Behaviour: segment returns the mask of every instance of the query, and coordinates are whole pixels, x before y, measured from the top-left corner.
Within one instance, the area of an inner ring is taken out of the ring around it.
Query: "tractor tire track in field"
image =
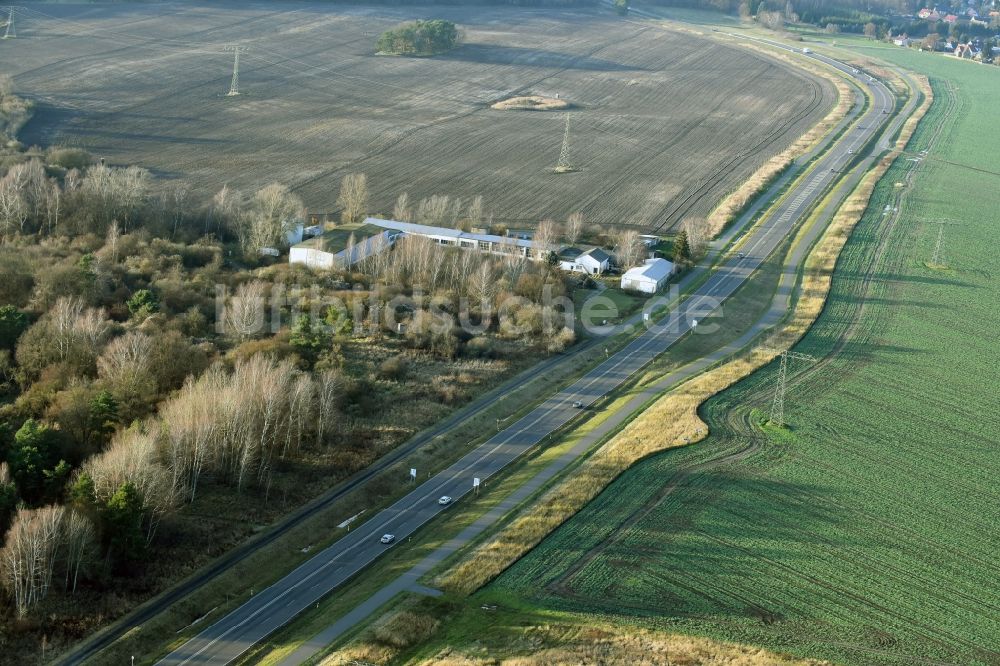
[[[809,105],[800,113],[763,138],[755,145],[742,151],[722,164],[714,176],[705,180],[699,187],[682,198],[676,199],[661,213],[662,221],[654,227],[658,230],[674,228],[699,200],[724,180],[746,159],[764,149],[807,118],[819,108],[823,101],[822,89],[815,81],[811,81],[813,97]]]
[[[948,560],[951,570],[967,565],[994,577],[1000,570],[986,552],[971,552],[921,534],[903,522],[893,522],[856,506],[875,499],[859,474],[851,485],[860,489],[849,507],[837,498],[802,488],[786,491],[755,487],[754,500],[770,506],[794,506],[793,516],[817,505],[844,515],[851,514],[879,533],[883,547],[922,553],[914,571],[877,557],[863,546],[837,541],[809,526],[786,526],[802,542],[816,547],[816,556],[830,565],[828,574],[818,578],[791,560],[786,563],[703,529],[693,533],[760,564],[769,575],[788,582],[775,584],[784,591],[779,605],[788,608],[793,597],[807,608],[816,604],[818,594],[827,601],[823,612],[856,622],[860,614],[875,632],[891,627],[937,648],[930,651],[947,655],[960,646],[978,661],[1000,664],[1000,652],[952,631],[964,617],[983,614],[1000,615],[1000,604],[984,598],[975,580],[943,590],[937,581],[942,560]],[[791,386],[807,383],[815,396],[817,384],[831,388],[843,377],[868,362],[865,357],[846,355],[849,345],[859,343],[878,344],[877,334],[888,315],[882,303],[898,293],[899,283],[891,276],[900,275],[904,258],[889,251],[899,242],[894,233],[922,161],[903,174],[901,187],[893,193],[890,214],[878,217],[863,233],[875,239],[866,255],[867,272],[860,275],[854,290],[859,300],[821,360],[790,377]],[[642,579],[668,594],[679,589],[708,603],[730,607],[734,613],[757,615],[767,624],[766,598],[761,590],[741,590],[719,584],[686,568],[644,571]],[[602,555],[614,562],[615,552],[606,552],[617,544],[621,554],[637,546],[626,542],[633,531],[673,494],[675,481],[669,487],[635,509],[605,540],[578,556],[571,567],[546,587],[547,592],[585,604],[594,602],[594,592],[579,594],[574,588],[575,579]],[[916,465],[923,477],[904,479],[903,487],[933,488],[945,478],[941,472],[952,460],[947,451],[900,451],[900,455],[921,457],[930,464]],[[847,650],[910,663],[955,664],[844,641],[827,642]],[[730,410],[722,414],[728,434],[717,444],[744,440],[753,433],[744,410]],[[917,590],[917,596],[896,599],[883,589],[852,591],[850,581],[875,575],[893,586]],[[977,513],[959,509],[934,517],[968,531],[988,534],[992,525],[976,520]],[[925,142],[928,153],[937,144],[958,100],[948,85],[941,119]],[[793,449],[780,453],[824,473],[841,477],[849,472]],[[868,452],[839,445],[835,434],[829,438],[828,446],[858,459],[861,469],[886,463]],[[959,487],[961,494],[990,504],[1000,500],[1000,494],[974,480]],[[749,505],[735,504],[720,508],[733,524],[751,524],[758,519]],[[691,464],[673,472],[671,479],[684,478],[714,463],[750,463],[749,455],[730,462],[724,450],[712,462]],[[770,392],[761,381],[740,395],[740,404],[762,404]],[[614,598],[614,606],[648,614],[649,605]],[[668,534],[657,537],[671,541],[672,513],[667,508],[667,524],[655,523]],[[687,504],[684,508],[698,513],[711,499]],[[706,619],[695,613],[670,611],[673,617]],[[949,621],[937,623],[927,616],[928,607]],[[825,590],[822,594],[811,590],[804,596],[807,585]],[[885,634],[886,640],[897,641],[891,634]]]
[[[689,483],[693,477],[699,473],[734,464],[751,456],[761,448],[761,439],[757,437],[741,438],[741,445],[736,451],[726,450],[708,460],[677,470],[673,475],[655,495],[631,513],[597,547],[590,550],[577,560],[574,564],[548,585],[547,589],[558,595],[563,595],[570,590],[569,582],[578,573],[602,554],[610,547],[623,539],[639,521],[645,518],[656,509],[676,491]]]
[[[467,29],[467,43],[448,55],[427,59],[375,57],[371,46],[378,31],[406,18],[421,18],[429,11],[418,7],[365,9],[341,6],[293,6],[294,12],[172,5],[49,6],[33,20],[47,36],[20,42],[11,75],[40,102],[38,114],[21,135],[27,143],[79,145],[115,164],[139,164],[166,178],[189,178],[194,197],[209,197],[225,184],[248,193],[275,179],[292,187],[312,211],[335,211],[340,176],[364,170],[372,189],[372,212],[388,211],[402,191],[414,201],[438,193],[466,200],[480,194],[496,221],[533,223],[582,211],[589,223],[643,227],[664,224],[664,218],[706,217],[730,188],[819,117],[832,95],[825,85],[817,103],[817,83],[805,76],[790,77],[784,64],[757,53],[708,44],[688,34],[637,26],[590,11],[558,12],[450,7],[433,10]],[[582,171],[564,175],[552,174],[562,136],[562,114],[494,111],[487,105],[516,92],[563,93],[575,106],[571,155]],[[241,61],[241,97],[225,98],[232,60],[220,48],[229,41],[251,46]]]
[[[103,35],[113,35],[111,41],[120,44],[114,48],[82,55],[75,55],[18,72],[18,78],[53,78],[61,75],[72,77],[73,73],[85,69],[88,63],[101,64],[140,50],[162,49],[175,51],[177,55],[198,52],[210,53],[213,46],[195,43],[197,39],[207,37],[216,32],[237,29],[244,32],[252,24],[298,13],[304,10],[284,10],[246,19],[242,18],[236,23],[225,26],[217,26],[187,33],[184,41],[160,37],[145,37],[121,32],[121,27],[130,25],[136,27],[151,21],[160,22],[166,17],[162,14],[152,17],[145,17],[122,24],[116,24],[115,30],[95,29],[79,21],[57,20],[82,25],[81,33],[41,33],[38,39],[85,39],[89,37],[98,43]],[[162,101],[160,97],[143,100],[108,111],[87,109],[62,97],[58,98],[52,95],[32,95],[29,90],[28,97],[42,100],[53,106],[69,106],[78,111],[91,114],[92,125],[105,128],[113,126],[114,119],[134,114],[146,107],[158,107]],[[218,85],[221,92],[222,82],[229,81],[230,75],[225,68],[220,68],[221,74],[217,77],[181,88],[178,93],[191,94],[200,89]],[[32,137],[34,143],[46,135],[48,128],[40,128],[41,136]],[[256,69],[243,65],[244,78]],[[43,125],[43,117],[36,117],[32,119],[36,125]],[[226,41],[218,44],[219,56],[226,55],[220,50]],[[175,16],[179,14],[179,10],[165,16]],[[121,44],[127,40],[134,40],[133,44]],[[83,34],[86,30],[97,34]],[[44,13],[45,18],[53,18]]]
[[[840,379],[856,371],[863,361],[843,360],[841,356],[849,344],[868,341],[873,334],[875,317],[865,316],[871,308],[870,300],[874,287],[883,282],[890,290],[888,296],[897,292],[895,283],[885,275],[897,275],[903,260],[902,256],[890,257],[893,261],[888,262],[889,250],[894,240],[893,233],[904,212],[903,204],[907,194],[912,190],[913,180],[925,162],[921,161],[914,167],[907,170],[903,181],[904,185],[895,195],[890,214],[884,216],[873,232],[879,239],[872,254],[870,265],[881,267],[877,272],[873,270],[861,275],[855,315],[838,337],[831,350],[815,363],[808,366],[789,378],[789,386],[793,387],[808,380],[814,393],[817,385],[830,385],[838,383]],[[945,87],[947,100],[942,113],[942,120],[935,125],[926,145],[926,151],[931,152],[937,144],[945,128],[951,126],[948,120],[957,108],[957,97],[951,84],[947,83]],[[888,263],[890,270],[881,269]]]
[[[420,125],[413,127],[406,131],[398,133],[390,140],[377,144],[377,152],[374,150],[367,155],[352,162],[346,167],[351,170],[360,171],[364,169],[365,164],[379,157],[378,152],[387,150],[415,137],[428,129],[446,125],[455,121],[465,118],[489,108],[488,106],[476,104],[464,111]],[[569,70],[576,64],[582,61],[593,57],[608,47],[611,41],[618,42],[617,38],[603,43],[586,52],[573,57],[566,65],[511,92],[510,97],[521,95],[538,87],[541,83]],[[301,189],[317,181],[329,179],[336,174],[344,172],[345,167],[339,167],[321,172],[306,180],[295,182],[295,189]],[[634,34],[639,34],[649,29],[643,28]]]

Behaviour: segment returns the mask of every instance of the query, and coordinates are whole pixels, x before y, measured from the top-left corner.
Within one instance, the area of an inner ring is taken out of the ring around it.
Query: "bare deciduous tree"
[[[52,309],[27,331],[17,349],[17,357],[22,370],[33,374],[53,363],[68,363],[78,370],[91,369],[109,330],[109,324],[103,309],[86,308],[82,300],[76,297],[62,297],[57,300]]]
[[[474,275],[470,285],[469,293],[475,303],[485,309],[489,308],[497,291],[496,286],[496,279],[492,263],[488,260],[484,260],[481,264],[479,268]]]
[[[146,170],[132,165],[124,169],[108,167],[100,164],[89,168],[80,183],[80,191],[89,202],[93,216],[105,225],[116,219],[121,222],[126,233],[134,215],[145,200],[148,192],[151,179],[150,173]]]
[[[363,220],[367,212],[369,195],[366,175],[362,173],[345,175],[341,183],[341,188],[337,203],[341,207],[342,221],[346,223],[353,223]]]
[[[294,228],[304,209],[301,199],[290,191],[287,186],[279,183],[272,183],[257,191],[252,198],[249,212],[241,218],[240,237],[244,252],[249,255],[258,253],[261,248],[274,246],[279,247],[287,244],[286,234]]]
[[[225,310],[225,319],[228,329],[237,336],[245,339],[261,333],[264,329],[266,309],[266,297],[268,286],[264,281],[257,280],[239,285],[234,296],[230,298]]]
[[[686,232],[692,260],[696,261],[704,256],[708,249],[709,235],[705,218],[693,218],[689,217],[684,222],[683,228]]]
[[[144,526],[147,544],[151,542],[161,518],[171,511],[177,503],[177,488],[173,482],[172,474],[159,461],[158,433],[136,428],[131,428],[117,434],[105,451],[86,460],[81,467],[81,473],[88,475],[93,482],[95,500],[103,505],[126,483],[130,483],[136,490],[142,502]]]
[[[618,232],[615,239],[615,253],[618,263],[624,270],[639,265],[646,256],[646,250],[645,246],[642,242],[637,231],[633,229],[625,229]]]
[[[222,227],[228,228],[238,236],[240,235],[240,223],[241,209],[243,205],[243,195],[241,191],[230,188],[227,183],[214,196],[206,214],[206,221],[205,232],[212,230],[218,231]]]
[[[51,235],[58,228],[61,209],[62,193],[58,183],[52,181],[45,199],[45,212],[47,229],[47,233]]]
[[[538,225],[533,238],[533,245],[537,257],[541,257],[545,254],[558,251],[558,242],[559,234],[558,225],[552,220],[544,220]]]
[[[120,228],[117,221],[113,221],[109,227],[105,242],[105,247],[107,247],[110,255],[111,264],[117,264],[118,258],[118,246],[121,236]]]
[[[564,228],[566,241],[570,245],[575,245],[581,237],[584,227],[584,218],[581,212],[575,212],[568,217]]]
[[[451,208],[451,203],[450,198],[446,195],[431,195],[433,196],[421,200],[418,205],[416,215],[416,222],[420,224],[431,226],[448,226],[447,222]]]
[[[95,531],[89,518],[77,511],[70,509],[66,513],[63,523],[66,549],[65,560],[65,589],[76,592],[80,572],[87,564],[96,549]]]
[[[337,396],[343,385],[343,379],[339,372],[333,370],[329,370],[320,374],[317,380],[317,425],[316,429],[317,445],[327,442],[335,420]]]
[[[151,372],[150,362],[152,347],[152,341],[150,337],[140,332],[130,331],[110,342],[97,361],[99,374],[108,384],[126,415],[145,401],[155,395],[155,380]]]
[[[24,199],[28,216],[34,224],[40,224],[43,216],[46,197],[49,190],[50,184],[41,161],[37,159],[33,159],[26,162],[12,166],[4,180],[9,180]]]
[[[48,506],[38,509],[22,509],[18,511],[7,534],[5,545],[0,554],[0,574],[14,601],[18,615],[23,618],[35,604],[45,598],[51,583],[62,538],[61,528],[66,509],[58,506]]]
[[[13,233],[21,231],[28,218],[29,209],[22,194],[13,181],[4,177],[0,182],[0,225],[4,239],[8,239]]]
[[[412,215],[409,204],[409,197],[407,192],[403,192],[396,200],[393,210],[393,219],[398,221],[409,222],[411,221]]]
[[[485,215],[483,200],[482,195],[477,195],[472,200],[467,208],[465,217],[470,228],[483,226]]]

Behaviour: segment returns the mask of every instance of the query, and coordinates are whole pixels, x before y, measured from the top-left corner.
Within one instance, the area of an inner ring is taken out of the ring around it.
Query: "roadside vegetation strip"
[[[423,666],[544,666],[578,664],[600,664],[604,666],[668,665],[731,666],[823,666],[830,662],[797,659],[754,647],[661,631],[620,626],[591,615],[543,612],[521,607],[477,608],[466,614],[445,620],[434,619],[449,607],[435,600],[410,598],[381,618],[354,642],[317,663],[321,666],[341,666],[345,664],[376,664],[405,663]],[[414,648],[436,634],[447,647],[426,649]],[[477,636],[474,643],[465,642],[469,636]]]
[[[847,83],[842,75],[835,74],[833,70],[817,66],[811,62],[800,59],[794,61],[785,54],[762,48],[755,44],[739,43],[740,47],[753,50],[798,67],[830,82],[838,90],[838,101],[826,116],[785,150],[769,159],[738,187],[724,198],[708,217],[709,234],[714,237],[741,215],[756,198],[768,189],[793,163],[795,159],[807,153],[819,144],[849,112],[854,102],[853,88]],[[733,43],[726,39],[723,43]]]
[[[702,439],[707,427],[698,415],[697,409],[706,399],[730,386],[773,360],[775,352],[762,349],[780,350],[789,348],[802,337],[823,309],[837,258],[853,228],[864,212],[876,184],[905,146],[933,98],[926,80],[921,81],[925,99],[905,124],[894,150],[880,161],[843,205],[807,261],[799,298],[790,321],[758,348],[684,384],[664,397],[582,464],[579,469],[503,530],[438,579],[437,585],[453,592],[469,594],[491,581],[598,494],[625,469],[651,454]]]

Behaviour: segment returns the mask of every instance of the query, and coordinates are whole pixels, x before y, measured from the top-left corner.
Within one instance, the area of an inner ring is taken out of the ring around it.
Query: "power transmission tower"
[[[936,266],[940,265],[940,255],[943,238],[944,224],[939,224],[939,231],[932,259],[932,265]]]
[[[239,96],[239,64],[241,52],[246,52],[246,48],[241,46],[231,45],[224,48],[228,52],[233,52],[234,56],[233,71],[230,89],[226,96]]]
[[[8,11],[8,18],[4,34],[2,38],[5,40],[9,38],[16,38],[16,31],[14,19],[14,11],[16,7],[12,6],[5,7]]]
[[[815,357],[805,354],[786,350],[781,352],[781,358],[776,387],[769,420],[773,424],[783,428],[786,424],[784,418],[784,404],[786,389],[788,358],[809,361],[817,361]]]
[[[560,154],[557,165],[554,170],[557,173],[566,173],[576,171],[571,162],[569,157],[570,139],[570,114],[566,114],[565,119],[565,124],[564,135]]]
[[[961,224],[957,221],[949,219],[940,219],[929,221],[940,226],[934,250],[930,264],[931,267],[939,267],[945,265],[942,259],[942,252],[944,236],[944,231],[945,225],[952,224]]]

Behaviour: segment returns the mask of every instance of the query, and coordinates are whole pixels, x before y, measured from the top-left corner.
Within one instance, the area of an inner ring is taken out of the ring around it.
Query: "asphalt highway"
[[[370,564],[448,508],[438,504],[438,498],[447,494],[456,502],[472,491],[475,477],[482,483],[640,371],[719,307],[766,260],[867,145],[866,153],[879,153],[872,141],[889,121],[895,109],[895,98],[882,82],[858,72],[856,82],[870,90],[872,102],[855,125],[820,157],[773,211],[755,226],[742,246],[742,254],[720,265],[702,284],[661,321],[653,323],[625,347],[571,385],[546,400],[535,409],[433,477],[417,485],[409,494],[380,512],[201,632],[158,663],[166,665],[197,664],[228,664]],[[802,54],[853,75],[852,67],[818,54]],[[380,543],[383,533],[396,536],[391,544]],[[772,41],[771,45],[791,51],[797,50]]]

